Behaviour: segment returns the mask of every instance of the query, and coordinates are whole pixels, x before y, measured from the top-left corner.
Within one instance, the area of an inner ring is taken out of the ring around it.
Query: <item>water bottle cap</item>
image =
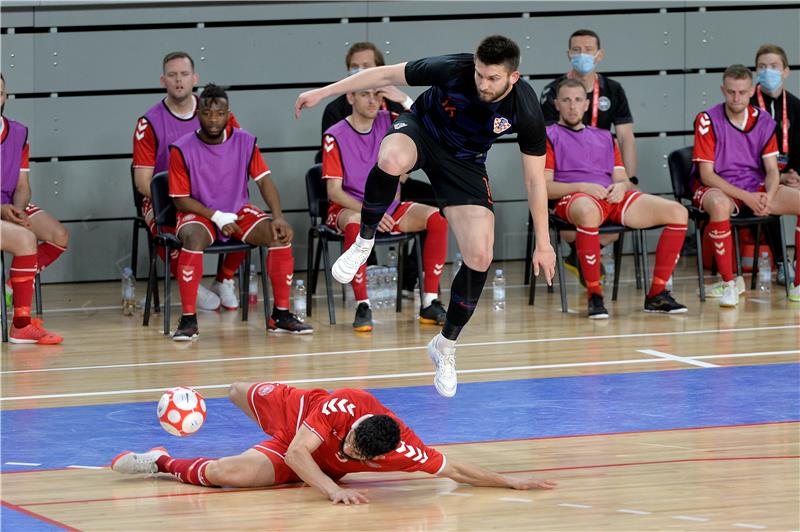
[[[761,254],[762,257],[764,257],[768,258],[769,255],[767,251],[762,251]]]
[[[252,264],[250,266],[250,272],[253,273],[254,273],[256,269],[256,265]]]
[[[123,276],[131,276],[132,274],[133,273],[131,268],[129,267],[124,267],[123,270]]]
[[[297,286],[302,286],[304,285],[304,281],[302,279],[299,279],[295,281]]]
[[[498,268],[500,269],[496,269],[496,276],[502,276],[503,274],[504,273],[502,268]]]

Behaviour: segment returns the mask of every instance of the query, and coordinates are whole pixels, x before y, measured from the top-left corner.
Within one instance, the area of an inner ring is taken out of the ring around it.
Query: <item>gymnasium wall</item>
[[[305,112],[300,120],[293,120],[293,104],[298,92],[340,79],[345,73],[344,54],[352,42],[368,40],[377,43],[390,63],[443,53],[472,51],[482,36],[498,32],[517,40],[523,51],[521,71],[539,94],[546,83],[567,70],[567,36],[578,27],[598,31],[607,55],[599,70],[623,83],[635,121],[641,186],[646,192],[663,193],[671,191],[665,157],[670,151],[691,143],[691,121],[698,111],[720,101],[720,72],[731,63],[753,64],[755,50],[763,41],[783,45],[795,70],[800,62],[800,4],[769,2],[419,2],[415,1],[359,2],[182,2],[160,3],[140,2],[4,1],[2,7],[2,68],[10,96],[5,114],[30,126],[33,200],[67,224],[72,236],[70,250],[43,275],[46,282],[116,279],[130,260],[133,207],[129,171],[132,133],[137,117],[164,95],[158,81],[163,54],[180,48],[193,55],[202,83],[211,81],[230,87],[231,106],[243,127],[256,134],[282,198],[284,209],[296,232],[295,253],[298,269],[304,269],[308,223],[304,178],[319,143],[322,106]],[[519,259],[525,254],[526,206],[517,145],[512,140],[493,147],[488,162],[498,221],[495,254],[498,259]],[[800,93],[800,77],[795,74],[788,81],[789,91]],[[145,271],[146,246],[141,236],[139,270]],[[252,189],[257,204],[263,204],[256,190]]]

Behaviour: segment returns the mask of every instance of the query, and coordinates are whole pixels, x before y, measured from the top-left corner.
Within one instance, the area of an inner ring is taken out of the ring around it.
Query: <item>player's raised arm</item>
[[[312,108],[325,98],[361,90],[381,88],[390,85],[407,85],[405,74],[406,62],[367,69],[327,86],[301,93],[298,97],[295,104],[295,117],[299,118],[302,108]]]
[[[538,479],[529,476],[517,478],[490,471],[476,465],[448,459],[444,468],[437,476],[449,478],[457,482],[482,487],[497,487],[521,490],[538,489],[552,489],[556,487],[557,483],[553,481]]]

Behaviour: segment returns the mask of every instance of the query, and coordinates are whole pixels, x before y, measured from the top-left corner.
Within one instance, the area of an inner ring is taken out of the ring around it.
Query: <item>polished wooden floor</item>
[[[209,530],[273,529],[278,530],[676,530],[799,529],[800,471],[800,424],[789,423],[449,445],[446,454],[510,473],[532,472],[561,483],[553,492],[518,492],[461,486],[445,479],[403,474],[350,476],[345,481],[368,490],[372,504],[356,508],[331,507],[309,488],[218,490],[180,484],[167,478],[124,478],[106,469],[7,473],[0,476],[3,503],[78,530],[196,529]],[[198,386],[207,397],[224,397],[228,383],[238,380],[277,380],[303,387],[398,387],[431,384],[432,370],[423,347],[438,329],[416,323],[412,303],[400,314],[380,312],[372,334],[354,334],[349,325],[353,314],[337,302],[339,325],[329,326],[323,298],[316,298],[313,337],[267,336],[262,315],[255,309],[246,324],[233,312],[200,314],[201,337],[196,343],[175,343],[161,335],[159,314],[147,329],[141,326],[141,314],[125,318],[118,309],[118,283],[44,286],[46,325],[66,338],[60,347],[2,345],[2,410],[155,401],[163,389],[179,384]],[[675,281],[675,297],[689,306],[689,313],[672,317],[642,313],[643,294],[624,276],[618,302],[607,301],[612,319],[594,322],[585,318],[585,300],[573,278],[569,280],[570,313],[561,313],[558,293],[548,294],[540,285],[536,307],[527,307],[527,289],[520,286],[522,263],[507,263],[509,295],[506,311],[492,311],[489,290],[459,342],[459,382],[469,382],[692,369],[704,360],[723,366],[797,363],[800,356],[800,305],[787,302],[779,286],[766,294],[749,292],[737,309],[721,310],[713,299],[700,304],[691,266],[682,262]]]

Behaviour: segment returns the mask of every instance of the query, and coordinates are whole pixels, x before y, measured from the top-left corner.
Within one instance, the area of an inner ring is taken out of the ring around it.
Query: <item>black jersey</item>
[[[612,125],[617,126],[634,122],[625,91],[619,82],[597,73],[599,89],[597,121],[596,127],[603,129],[610,130]],[[547,125],[558,122],[559,114],[555,107],[554,102],[556,95],[556,90],[560,82],[568,76],[563,75],[546,86],[542,92],[542,109]],[[591,120],[593,112],[593,92],[587,92],[587,98],[590,104],[583,118],[583,124],[592,125]]]
[[[516,133],[520,151],[529,155],[540,156],[546,154],[546,136],[543,116],[535,92],[526,81],[520,80],[515,84],[509,94],[498,102],[488,103],[480,100],[474,77],[475,68],[472,54],[465,53],[432,57],[408,62],[405,68],[406,82],[412,86],[432,86],[417,98],[411,110],[422,120],[428,134],[445,149],[459,159],[483,163],[490,147],[500,136]]]
[[[788,124],[788,153],[784,153],[783,146],[783,94],[774,100],[765,90],[761,93],[766,110],[776,122],[776,136],[777,144],[782,156],[787,158],[787,165],[783,171],[794,170],[800,173],[800,99],[785,89],[786,97],[786,116]],[[755,93],[749,102],[755,107],[761,106]]]

